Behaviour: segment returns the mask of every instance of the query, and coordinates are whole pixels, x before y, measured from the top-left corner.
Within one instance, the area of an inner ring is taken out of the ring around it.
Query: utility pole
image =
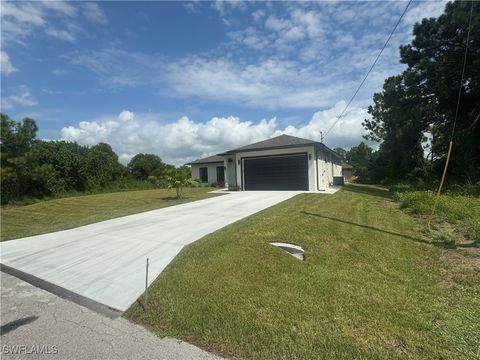
[[[323,143],[323,131],[320,131],[321,143]]]

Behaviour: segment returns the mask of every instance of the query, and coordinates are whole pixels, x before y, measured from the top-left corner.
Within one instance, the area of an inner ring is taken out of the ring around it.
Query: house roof
[[[341,165],[343,170],[344,169],[352,169],[353,167],[353,166],[347,163],[343,163]]]
[[[198,164],[202,164],[213,163],[222,162],[222,164],[224,160],[223,156],[215,155],[204,158],[195,160],[186,164],[187,165]]]
[[[228,151],[226,152],[228,153],[266,149],[282,147],[302,146],[315,144],[315,141],[300,138],[288,135],[281,135],[276,137],[258,142],[244,146]]]
[[[223,162],[224,160],[223,156],[234,154],[240,152],[244,152],[262,150],[308,146],[314,145],[315,146],[323,149],[329,152],[338,158],[341,158],[338,154],[326,146],[322,143],[307,139],[305,139],[288,135],[281,135],[276,137],[251,144],[227,151],[223,153],[196,160],[188,163],[185,165],[199,164],[203,164]]]
[[[340,157],[337,153],[330,149],[322,143],[307,139],[305,139],[288,135],[281,135],[276,137],[241,147],[231,150],[219,155],[227,155],[242,152],[261,150],[275,149],[280,148],[288,148],[305,146],[314,145],[323,148],[338,157]]]

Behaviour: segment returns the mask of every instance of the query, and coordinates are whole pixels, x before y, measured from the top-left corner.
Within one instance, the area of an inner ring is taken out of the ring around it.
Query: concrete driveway
[[[149,273],[149,285],[184,247],[206,235],[234,222],[292,197],[301,192],[289,191],[266,191],[234,193],[166,208],[118,218],[73,229],[4,242],[0,243],[1,255],[1,263],[10,267],[117,310],[124,311],[145,291],[145,267],[147,256],[150,262]]]

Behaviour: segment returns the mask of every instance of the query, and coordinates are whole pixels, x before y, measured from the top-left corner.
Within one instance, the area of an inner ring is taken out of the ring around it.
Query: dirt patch
[[[434,235],[437,239],[447,238],[451,240],[455,244],[459,246],[471,244],[471,240],[469,240],[465,231],[465,227],[458,223],[451,223],[444,221],[441,222],[435,222],[432,226],[431,230]]]
[[[462,248],[447,250],[443,252],[440,258],[442,265],[442,276],[444,284],[448,286],[460,285],[473,287],[480,290],[480,248],[476,247],[469,248]]]
[[[407,353],[407,348],[405,340],[400,336],[396,336],[393,340],[391,340],[389,345],[394,349],[394,351],[398,353],[403,355]]]

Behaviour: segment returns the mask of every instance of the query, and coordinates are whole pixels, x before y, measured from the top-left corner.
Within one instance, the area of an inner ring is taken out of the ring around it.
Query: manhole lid
[[[272,245],[280,248],[296,258],[303,261],[305,258],[304,252],[305,252],[303,248],[297,245],[283,242],[270,242],[268,243]]]

